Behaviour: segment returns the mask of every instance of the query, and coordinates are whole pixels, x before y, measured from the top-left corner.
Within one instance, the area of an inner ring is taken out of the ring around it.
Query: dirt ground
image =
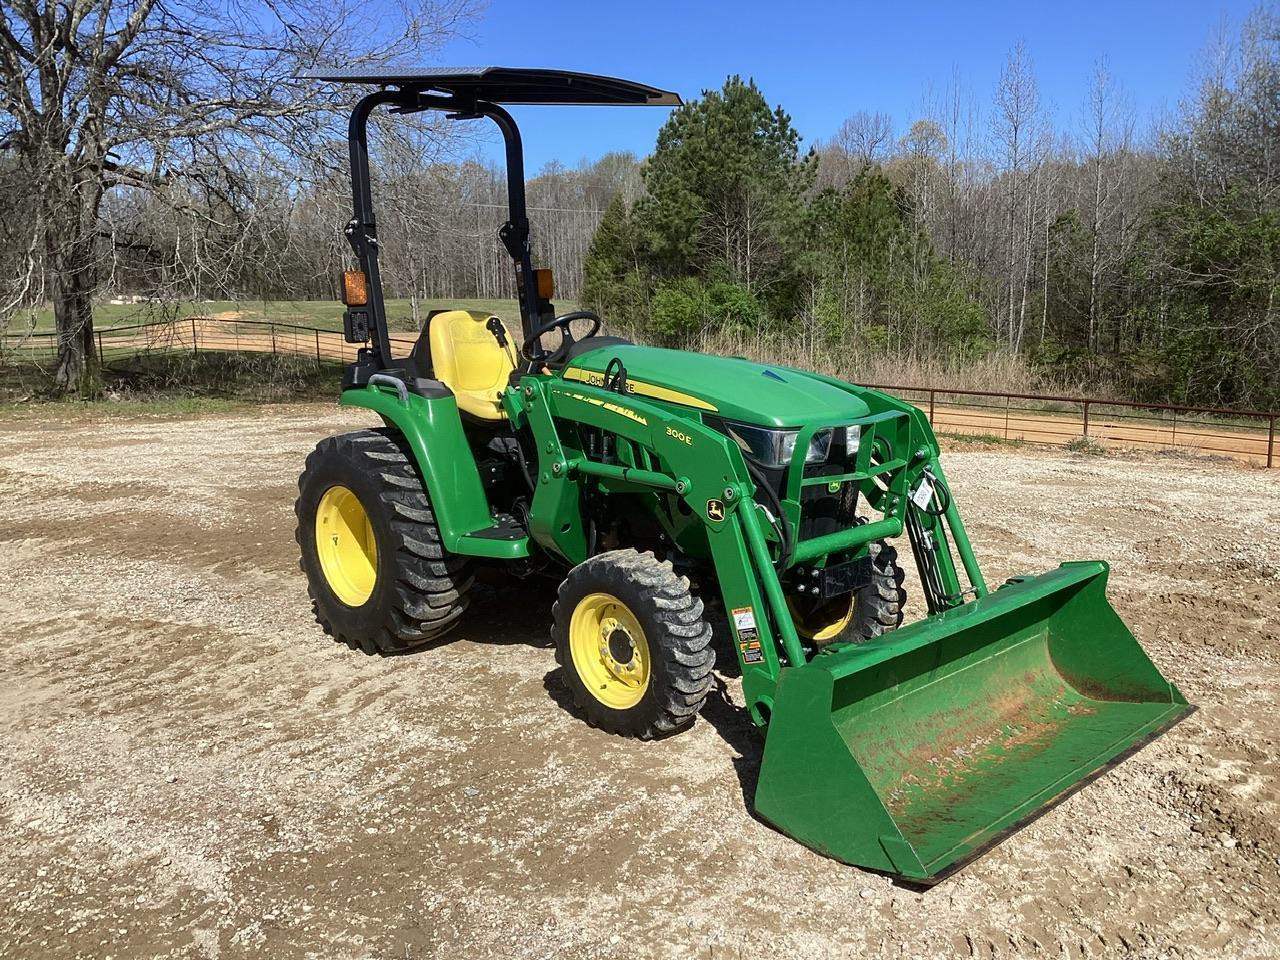
[[[1162,670],[1202,709],[1179,727],[940,886],[922,894],[818,856],[752,818],[747,810],[761,751],[729,679],[690,732],[646,745],[595,732],[570,712],[547,645],[550,586],[481,594],[452,641],[407,657],[371,659],[332,644],[312,622],[293,542],[293,486],[304,455],[321,436],[364,424],[363,417],[316,405],[186,420],[3,418],[0,439],[0,957],[641,957],[1018,956],[1259,957],[1280,955],[1280,841],[1277,748],[1280,731],[1280,489],[1277,472],[1188,459],[972,449],[949,452],[945,461],[991,582],[1073,558],[1107,557],[1114,565],[1110,598]]]

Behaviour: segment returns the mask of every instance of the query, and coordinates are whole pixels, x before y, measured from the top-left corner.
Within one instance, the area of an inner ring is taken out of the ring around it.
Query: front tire
[[[401,653],[441,637],[455,626],[467,606],[466,593],[471,584],[464,559],[445,552],[426,490],[405,440],[390,428],[349,433],[323,439],[307,459],[295,507],[298,524],[296,536],[316,620],[337,641],[371,655]]]
[[[820,648],[836,643],[863,643],[900,627],[903,621],[906,593],[903,587],[905,576],[895,547],[881,540],[870,543],[871,579],[869,583],[845,597],[836,598],[826,604],[803,611],[793,604],[792,608],[793,620],[800,635]]]
[[[711,629],[703,617],[703,602],[692,594],[688,578],[676,576],[670,563],[658,561],[652,554],[626,549],[597,554],[571,570],[561,587],[553,610],[556,657],[575,702],[591,724],[612,733],[644,739],[665,736],[691,724],[704,703],[711,685],[714,653],[710,645]]]

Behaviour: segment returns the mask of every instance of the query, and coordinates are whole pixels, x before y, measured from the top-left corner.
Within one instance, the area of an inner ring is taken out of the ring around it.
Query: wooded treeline
[[[827,142],[803,152],[788,115],[753,84],[735,77],[672,115],[642,171],[645,191],[637,202],[610,206],[587,260],[584,301],[656,338],[677,343],[718,331],[767,333],[784,329],[838,351],[885,351],[904,360],[941,357],[954,363],[998,351],[1016,355],[1062,382],[1079,383],[1151,400],[1270,407],[1280,401],[1280,18],[1259,9],[1236,39],[1210,52],[1199,85],[1186,95],[1175,117],[1143,128],[1104,63],[1094,70],[1069,127],[1055,126],[1037,88],[1031,57],[1021,45],[1012,51],[994,91],[985,100],[953,80],[934,96],[923,117],[901,132],[882,114],[857,113]]]
[[[1172,117],[1138,118],[1104,63],[1082,73],[1080,104],[1045,104],[1028,50],[1015,46],[992,90],[972,90],[955,78],[937,87],[907,130],[875,112],[855,112],[831,138],[808,150],[785,112],[752,82],[734,78],[671,114],[647,160],[615,153],[573,170],[554,164],[531,177],[529,195],[537,260],[556,269],[560,296],[598,308],[610,323],[669,343],[714,342],[717,336],[797,336],[834,356],[876,356],[962,365],[979,356],[1012,358],[1055,379],[1162,401],[1280,406],[1280,220],[1276,163],[1280,153],[1280,17],[1263,7],[1231,39],[1212,51]],[[356,52],[345,48],[356,6],[272,2],[248,17],[216,4],[14,0],[0,30],[0,323],[21,323],[23,308],[53,301],[63,350],[59,385],[93,392],[92,297],[137,293],[166,302],[208,299],[329,299],[350,257],[340,229],[350,214],[343,122],[352,94],[289,78],[324,62],[426,57],[473,13],[470,0],[418,0]],[[384,279],[388,296],[423,299],[512,296],[512,270],[495,234],[505,218],[504,176],[496,165],[456,157],[479,154],[468,125],[414,116],[379,125],[374,161]]]

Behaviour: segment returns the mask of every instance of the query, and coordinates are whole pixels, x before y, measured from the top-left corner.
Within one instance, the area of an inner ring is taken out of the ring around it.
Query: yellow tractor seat
[[[515,368],[516,346],[504,324],[502,328],[507,338],[507,347],[502,347],[487,326],[492,317],[490,313],[458,309],[440,312],[430,318],[428,331],[431,361],[435,378],[446,384],[455,395],[459,409],[480,419],[491,420],[505,419],[506,415],[499,401],[500,394],[507,387],[509,376]]]

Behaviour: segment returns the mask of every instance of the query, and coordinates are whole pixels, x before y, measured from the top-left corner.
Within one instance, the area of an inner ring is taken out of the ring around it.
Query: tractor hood
[[[626,344],[613,344],[579,355],[562,372],[563,379],[601,385],[606,368],[615,357],[625,366],[628,392],[640,397],[675,404],[734,420],[772,428],[798,427],[813,423],[835,423],[856,421],[870,414],[867,405],[853,394],[806,374],[756,363],[744,359]]]

